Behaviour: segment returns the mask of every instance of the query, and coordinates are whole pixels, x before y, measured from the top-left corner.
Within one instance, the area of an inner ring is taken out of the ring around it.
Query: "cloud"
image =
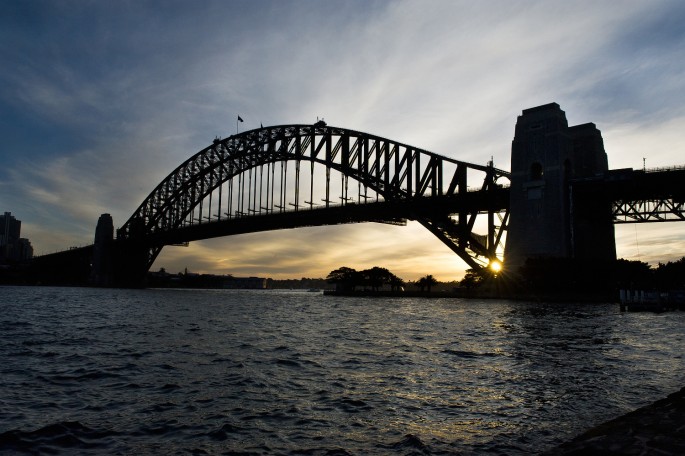
[[[165,247],[152,269],[171,263],[179,264],[178,270],[186,268],[195,272],[218,271],[223,274],[242,276],[258,275],[279,278],[293,277],[293,271],[299,271],[295,277],[324,277],[332,270],[345,265],[360,270],[378,266],[385,267],[406,280],[414,280],[423,275],[430,273],[444,280],[453,280],[463,275],[465,267],[459,258],[419,224],[411,222],[405,227],[371,223],[295,229],[242,235],[191,243],[188,248]]]
[[[683,235],[682,222],[669,222],[667,223],[652,223],[616,225],[617,257],[633,261],[641,261],[655,265],[660,262],[677,261],[685,256],[685,239]]]
[[[603,133],[611,167],[639,167],[647,156],[647,167],[681,164],[685,115],[685,64],[682,58],[684,7],[678,1],[648,2],[569,2],[496,1],[485,4],[458,1],[336,2],[204,2],[202,7],[173,1],[160,8],[155,2],[119,3],[41,4],[10,1],[0,22],[0,65],[11,70],[0,73],[0,132],[6,140],[0,152],[0,203],[23,220],[25,232],[39,252],[90,242],[99,213],[110,212],[119,227],[167,174],[215,137],[233,134],[237,114],[245,119],[242,129],[274,124],[310,122],[323,115],[330,124],[368,132],[462,160],[483,164],[493,157],[497,166],[507,170],[516,117],[524,109],[556,100],[566,112],[570,124],[594,122]],[[366,224],[261,233],[195,243],[186,249],[166,247],[155,266],[206,271],[236,271],[244,275],[320,275],[344,264],[358,269],[381,265],[401,276],[460,274],[465,265],[421,226],[395,227]],[[620,246],[631,242],[621,235]]]
[[[639,169],[643,167],[643,158],[645,158],[644,166],[651,168],[678,166],[682,166],[683,158],[679,152],[685,148],[685,139],[683,133],[685,126],[685,115],[679,116],[675,115],[671,117],[664,116],[660,122],[640,122],[636,121],[612,122],[603,131],[604,142],[608,155],[610,168],[624,168],[628,167]]]

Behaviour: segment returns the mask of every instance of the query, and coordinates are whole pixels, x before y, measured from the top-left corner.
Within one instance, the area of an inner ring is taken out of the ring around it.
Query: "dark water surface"
[[[660,398],[685,386],[685,364],[681,355],[685,333],[685,313],[620,313],[617,305],[559,305],[450,299],[365,299],[330,297],[317,293],[283,291],[131,290],[0,287],[0,452],[26,454],[228,454],[527,454],[547,449],[594,425]]]

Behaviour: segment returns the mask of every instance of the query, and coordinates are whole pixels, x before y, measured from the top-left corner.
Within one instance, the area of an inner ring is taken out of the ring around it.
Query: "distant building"
[[[0,216],[0,262],[17,262],[27,260],[33,258],[33,249],[28,239],[20,238],[21,230],[21,222],[12,216],[10,212],[6,212]]]
[[[223,284],[223,289],[267,289],[267,279],[258,277],[235,277],[229,276],[224,279]]]

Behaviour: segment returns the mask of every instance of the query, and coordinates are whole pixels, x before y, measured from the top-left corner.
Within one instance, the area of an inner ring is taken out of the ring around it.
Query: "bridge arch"
[[[456,160],[371,134],[326,125],[321,122],[314,125],[289,125],[266,127],[219,139],[185,161],[160,182],[117,233],[117,241],[129,247],[126,251],[142,252],[136,260],[148,270],[164,245],[226,235],[226,227],[254,217],[272,218],[279,215],[300,216],[302,225],[315,224],[312,211],[348,214],[336,221],[330,218],[320,224],[345,223],[352,221],[381,221],[396,223],[408,219],[417,220],[459,255],[470,267],[480,270],[503,254],[503,238],[508,218],[508,194],[504,191],[510,175],[490,164],[484,166]],[[368,214],[352,216],[352,209],[375,203],[373,211],[381,215],[374,217]],[[479,214],[488,215],[484,234],[474,233]],[[252,227],[243,232],[274,229],[278,222]],[[309,163],[309,171],[302,169],[302,162]]]

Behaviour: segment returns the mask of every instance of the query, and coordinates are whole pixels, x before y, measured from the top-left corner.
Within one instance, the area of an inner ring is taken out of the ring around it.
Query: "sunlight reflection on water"
[[[448,299],[355,299],[287,291],[193,290],[126,290],[0,287],[0,370],[3,380],[0,390],[0,449],[34,452],[112,452],[144,454],[239,451],[267,453],[346,451],[351,454],[423,453],[492,453],[525,454],[558,444],[594,424],[646,404],[682,387],[685,370],[681,354],[684,314],[621,314],[615,305],[560,305]]]

